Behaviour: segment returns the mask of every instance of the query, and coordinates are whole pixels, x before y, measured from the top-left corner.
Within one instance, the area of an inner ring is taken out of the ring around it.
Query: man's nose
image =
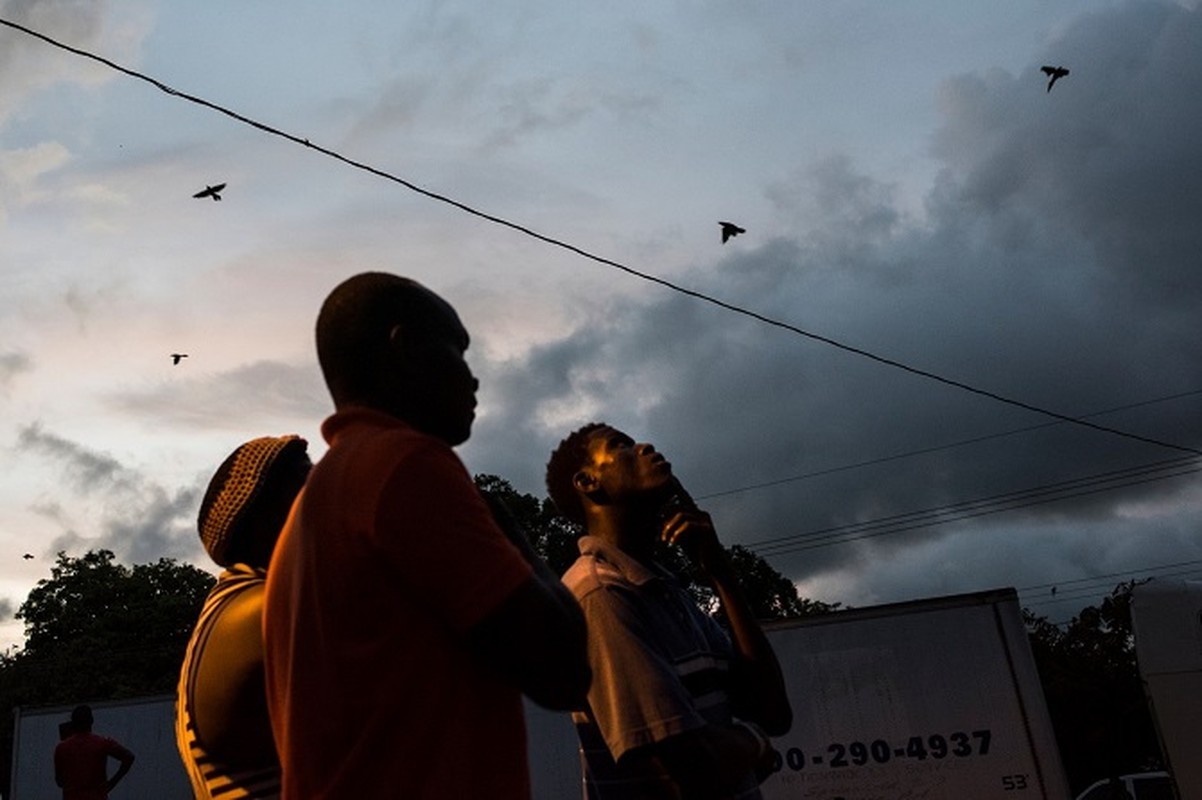
[[[654,446],[649,443],[643,443],[636,445],[636,451],[641,455],[647,455],[655,452]]]

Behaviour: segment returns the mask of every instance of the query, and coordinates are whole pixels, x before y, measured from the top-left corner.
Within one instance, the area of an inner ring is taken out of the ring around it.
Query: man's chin
[[[654,498],[657,503],[668,500],[674,492],[677,484],[670,471],[660,481],[652,485],[648,493]]]

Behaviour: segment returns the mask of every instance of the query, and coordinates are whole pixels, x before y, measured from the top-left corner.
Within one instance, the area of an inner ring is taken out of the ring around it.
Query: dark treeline
[[[1095,780],[1117,775],[1163,768],[1164,761],[1136,661],[1130,602],[1136,582],[1120,583],[1098,606],[1087,607],[1062,628],[1025,610],[1024,617],[1064,765],[1074,792],[1079,792]]]

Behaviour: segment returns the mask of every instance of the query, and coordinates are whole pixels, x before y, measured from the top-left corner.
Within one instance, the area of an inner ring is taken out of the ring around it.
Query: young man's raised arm
[[[720,601],[729,623],[732,642],[735,652],[732,667],[733,693],[740,716],[759,725],[771,736],[779,736],[788,732],[792,724],[792,711],[778,659],[745,597],[727,553],[718,539],[708,514],[701,511],[682,511],[665,524],[664,537],[667,541],[679,543],[692,560],[708,578]]]

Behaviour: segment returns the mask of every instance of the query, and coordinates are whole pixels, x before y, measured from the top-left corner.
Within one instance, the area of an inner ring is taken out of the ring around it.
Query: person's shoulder
[[[115,738],[101,734],[92,733],[93,743],[104,747],[109,750],[126,750],[126,748]]]
[[[575,562],[568,568],[561,577],[561,582],[579,598],[581,588],[587,583],[592,583],[592,568],[593,558],[589,556],[579,556]]]
[[[225,568],[219,575],[214,588],[220,587],[228,589],[235,587],[239,588],[265,582],[267,573],[266,569],[241,562],[237,562]]]
[[[564,574],[561,579],[563,583],[579,600],[601,589],[623,586],[628,583],[626,577],[616,565],[604,557],[603,553],[584,547],[584,551]]]
[[[449,445],[435,437],[418,430],[398,419],[379,412],[357,408],[347,411],[341,411],[326,421],[323,431],[333,427],[327,436],[331,447],[313,469],[320,476],[331,469],[335,472],[389,471],[405,464],[445,464],[462,468],[462,463]]]
[[[357,448],[381,438],[420,441],[430,437],[414,428],[402,420],[387,413],[363,406],[349,406],[336,412],[322,423],[322,433],[332,450],[341,449],[349,445]]]
[[[72,750],[82,752],[93,752],[97,750],[107,750],[112,740],[93,731],[77,732],[60,743],[64,750]]]

